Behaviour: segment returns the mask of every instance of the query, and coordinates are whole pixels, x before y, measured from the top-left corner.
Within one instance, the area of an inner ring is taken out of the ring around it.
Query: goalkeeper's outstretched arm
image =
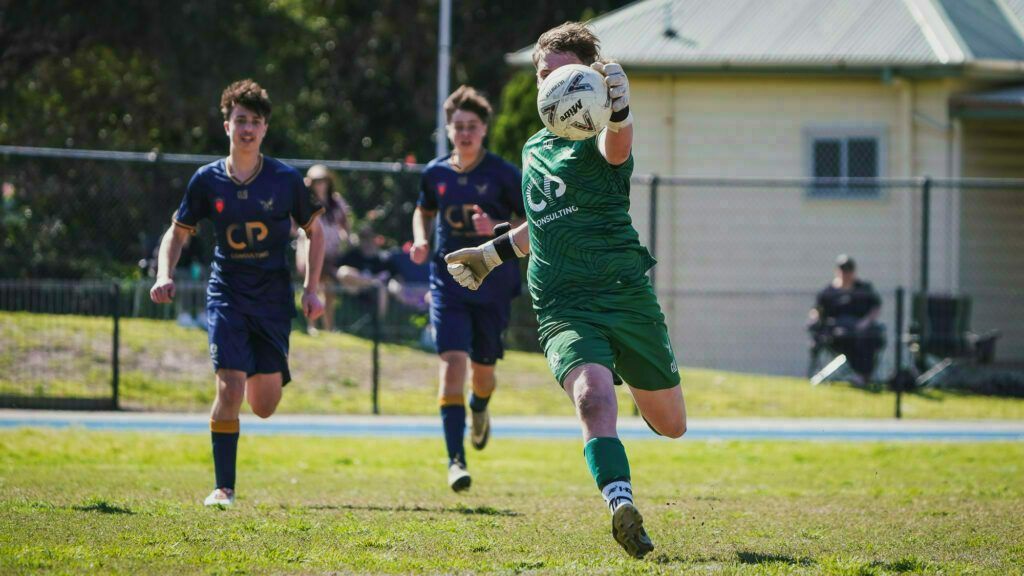
[[[509,230],[509,224],[502,224],[495,227],[496,238],[476,247],[459,250],[445,256],[448,271],[459,284],[472,290],[478,289],[482,281],[492,270],[505,261],[524,257],[530,252],[528,224],[524,223],[513,230]]]

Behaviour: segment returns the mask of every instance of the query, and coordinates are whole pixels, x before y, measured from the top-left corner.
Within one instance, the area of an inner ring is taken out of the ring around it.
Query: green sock
[[[584,455],[589,469],[600,490],[613,481],[621,480],[628,481],[631,477],[627,458],[624,447],[617,437],[594,437],[585,444]]]

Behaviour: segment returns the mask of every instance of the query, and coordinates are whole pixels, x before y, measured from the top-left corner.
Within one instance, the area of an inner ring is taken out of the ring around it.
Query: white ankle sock
[[[604,486],[602,492],[610,511],[614,513],[615,509],[623,503],[627,502],[632,504],[633,500],[633,496],[630,481],[614,481]]]

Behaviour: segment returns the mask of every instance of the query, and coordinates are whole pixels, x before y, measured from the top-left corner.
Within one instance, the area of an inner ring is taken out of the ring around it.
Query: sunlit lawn
[[[396,574],[481,573],[510,574],[800,574],[855,575],[916,574],[1019,574],[1024,561],[1024,444],[903,444],[763,442],[627,441],[636,498],[657,549],[646,560],[630,560],[610,538],[608,513],[587,471],[579,442],[494,440],[484,452],[468,455],[475,482],[469,493],[457,496],[446,487],[442,440],[391,440],[250,436],[241,437],[237,507],[230,510],[204,509],[200,503],[212,484],[209,436],[20,429],[0,431],[0,573],[247,574]]]
[[[110,388],[111,319],[0,312],[0,394],[51,396],[108,395]],[[892,417],[896,400],[892,392],[863,390],[843,384],[812,387],[803,379],[682,368],[682,376],[688,411],[693,417]],[[213,399],[214,386],[205,333],[160,320],[126,319],[120,323],[120,399],[126,409],[206,411]],[[322,333],[316,338],[293,331],[290,360],[294,382],[288,386],[279,411],[294,413],[354,414],[371,412],[372,342],[349,335]],[[435,414],[438,374],[436,355],[410,346],[382,345],[380,352],[379,406],[383,414]],[[572,407],[552,377],[541,354],[512,352],[498,365],[499,388],[491,405],[495,414],[548,415],[572,415]],[[987,418],[1024,419],[1024,399],[995,398],[929,390],[903,397],[904,417],[958,419]],[[629,396],[620,389],[620,411],[633,411]]]

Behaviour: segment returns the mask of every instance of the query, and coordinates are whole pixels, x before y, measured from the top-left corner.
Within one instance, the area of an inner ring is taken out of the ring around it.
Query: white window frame
[[[813,124],[805,126],[802,131],[803,143],[804,173],[810,178],[814,178],[814,143],[819,140],[839,140],[843,143],[840,147],[840,186],[819,187],[812,184],[808,186],[807,196],[812,198],[875,199],[883,197],[881,187],[851,187],[842,183],[848,176],[848,141],[852,139],[874,139],[877,144],[877,178],[887,178],[888,159],[888,125],[881,123],[860,123],[856,124],[831,123],[827,124]]]

